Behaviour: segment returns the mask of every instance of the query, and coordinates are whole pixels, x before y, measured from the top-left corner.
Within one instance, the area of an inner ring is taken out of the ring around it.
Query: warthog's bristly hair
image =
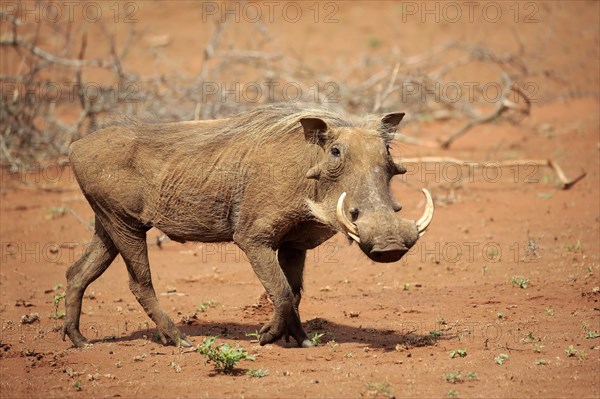
[[[249,112],[237,115],[231,118],[235,126],[231,126],[216,134],[230,135],[238,137],[245,134],[249,136],[248,139],[260,142],[287,138],[291,134],[298,132],[302,129],[300,120],[304,118],[319,118],[325,121],[330,128],[347,127],[355,126],[355,123],[347,117],[325,109],[301,109],[294,105],[282,104],[257,108]]]
[[[300,120],[304,118],[318,118],[323,120],[330,129],[347,127],[360,128],[378,133],[389,144],[393,139],[393,135],[383,129],[381,125],[381,117],[370,115],[364,118],[355,118],[323,108],[303,108],[290,104],[277,104],[257,108],[228,118],[228,123],[221,125],[216,125],[206,137],[207,141],[224,141],[233,140],[245,142],[249,145],[257,145],[278,140],[285,140],[293,134],[300,132],[302,128]],[[161,130],[160,124],[150,124],[128,123],[148,133]],[[179,123],[179,129],[187,130],[186,122]],[[193,138],[198,141],[198,136]]]

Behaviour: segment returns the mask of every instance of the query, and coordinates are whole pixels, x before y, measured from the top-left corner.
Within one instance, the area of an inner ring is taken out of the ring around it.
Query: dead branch
[[[14,39],[4,39],[0,40],[0,46],[9,46],[25,48],[38,57],[48,62],[68,67],[91,67],[114,68],[114,60],[90,59],[84,60],[63,58],[52,54],[41,49],[33,44],[21,39]]]
[[[375,113],[379,111],[382,105],[387,99],[394,91],[398,90],[398,88],[395,84],[399,70],[400,64],[396,63],[391,75],[391,76],[388,84],[384,92],[378,91],[376,97],[372,112]]]
[[[548,167],[554,171],[561,183],[561,188],[565,190],[569,189],[576,183],[587,175],[587,172],[584,170],[576,177],[572,179],[568,179],[562,169],[557,162],[550,160],[541,160],[537,159],[521,160],[491,161],[483,161],[463,160],[451,157],[440,157],[433,156],[429,157],[425,157],[403,158],[396,161],[400,163],[450,163],[468,167],[481,167],[492,166],[501,168],[508,167],[527,166]]]
[[[222,34],[226,23],[226,18],[223,22],[218,18],[215,22],[215,28],[212,35],[211,39],[204,48],[203,59],[198,77],[198,81],[201,82],[207,81],[206,80],[208,72],[208,62],[213,56],[217,48]]]
[[[465,134],[472,128],[475,126],[492,122],[496,120],[509,110],[519,110],[520,113],[529,115],[531,103],[525,94],[519,88],[514,88],[511,80],[507,73],[502,73],[502,80],[504,84],[504,89],[499,101],[496,104],[496,109],[489,114],[470,120],[460,129],[449,137],[442,141],[441,146],[446,149],[457,139]],[[516,104],[508,99],[511,92],[515,92],[524,99],[526,106],[525,110],[520,110]]]

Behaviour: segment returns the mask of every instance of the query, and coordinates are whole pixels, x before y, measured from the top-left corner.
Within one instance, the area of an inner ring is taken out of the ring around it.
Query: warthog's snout
[[[339,198],[336,211],[337,218],[347,235],[358,243],[361,249],[371,260],[381,263],[395,262],[401,259],[424,233],[432,220],[434,208],[432,198],[428,191],[423,189],[426,199],[426,206],[423,216],[416,222],[395,217],[391,208],[389,213],[383,210],[371,214],[362,219],[358,212],[353,212],[357,207],[350,207],[349,212],[356,221],[351,221],[346,215],[344,208],[344,200],[347,193],[342,193]]]
[[[359,245],[362,251],[372,260],[379,263],[386,263],[395,262],[401,259],[410,249],[415,244],[419,237],[417,227],[413,221],[401,219],[394,219],[393,228],[382,231],[374,231],[369,229],[371,234],[364,234],[360,236],[365,238]]]
[[[409,248],[400,243],[396,242],[387,243],[375,244],[368,253],[369,258],[376,262],[383,263],[387,263],[394,262],[399,260],[408,252]]]

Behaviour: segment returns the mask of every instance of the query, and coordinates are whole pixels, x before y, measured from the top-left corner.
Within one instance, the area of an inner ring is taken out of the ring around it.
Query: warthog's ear
[[[381,129],[386,133],[394,133],[398,125],[401,121],[405,115],[405,113],[392,113],[386,115],[382,118],[381,123],[382,124]]]
[[[305,138],[307,142],[323,146],[327,140],[327,133],[328,127],[326,123],[321,119],[317,118],[303,118],[299,120],[303,127]]]

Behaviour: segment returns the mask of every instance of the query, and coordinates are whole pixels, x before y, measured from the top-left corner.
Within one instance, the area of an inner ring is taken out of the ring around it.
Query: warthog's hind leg
[[[129,275],[129,286],[131,291],[134,295],[147,314],[155,323],[159,331],[162,335],[163,343],[167,343],[164,338],[170,339],[175,345],[188,347],[192,345],[186,340],[184,335],[180,332],[171,319],[160,307],[152,282],[147,250],[146,237],[147,228],[141,226],[138,230],[131,228],[125,228],[122,226],[130,224],[119,224],[119,227],[114,231],[110,231],[111,236],[125,262]]]
[[[88,285],[98,278],[108,267],[112,263],[118,252],[114,244],[99,221],[96,217],[95,224],[95,233],[90,244],[86,248],[84,253],[81,258],[74,263],[67,271],[66,275],[67,279],[67,286],[65,300],[65,305],[66,311],[62,337],[64,341],[67,334],[76,347],[81,347],[86,345],[87,341],[80,331],[79,326],[83,295]]]

